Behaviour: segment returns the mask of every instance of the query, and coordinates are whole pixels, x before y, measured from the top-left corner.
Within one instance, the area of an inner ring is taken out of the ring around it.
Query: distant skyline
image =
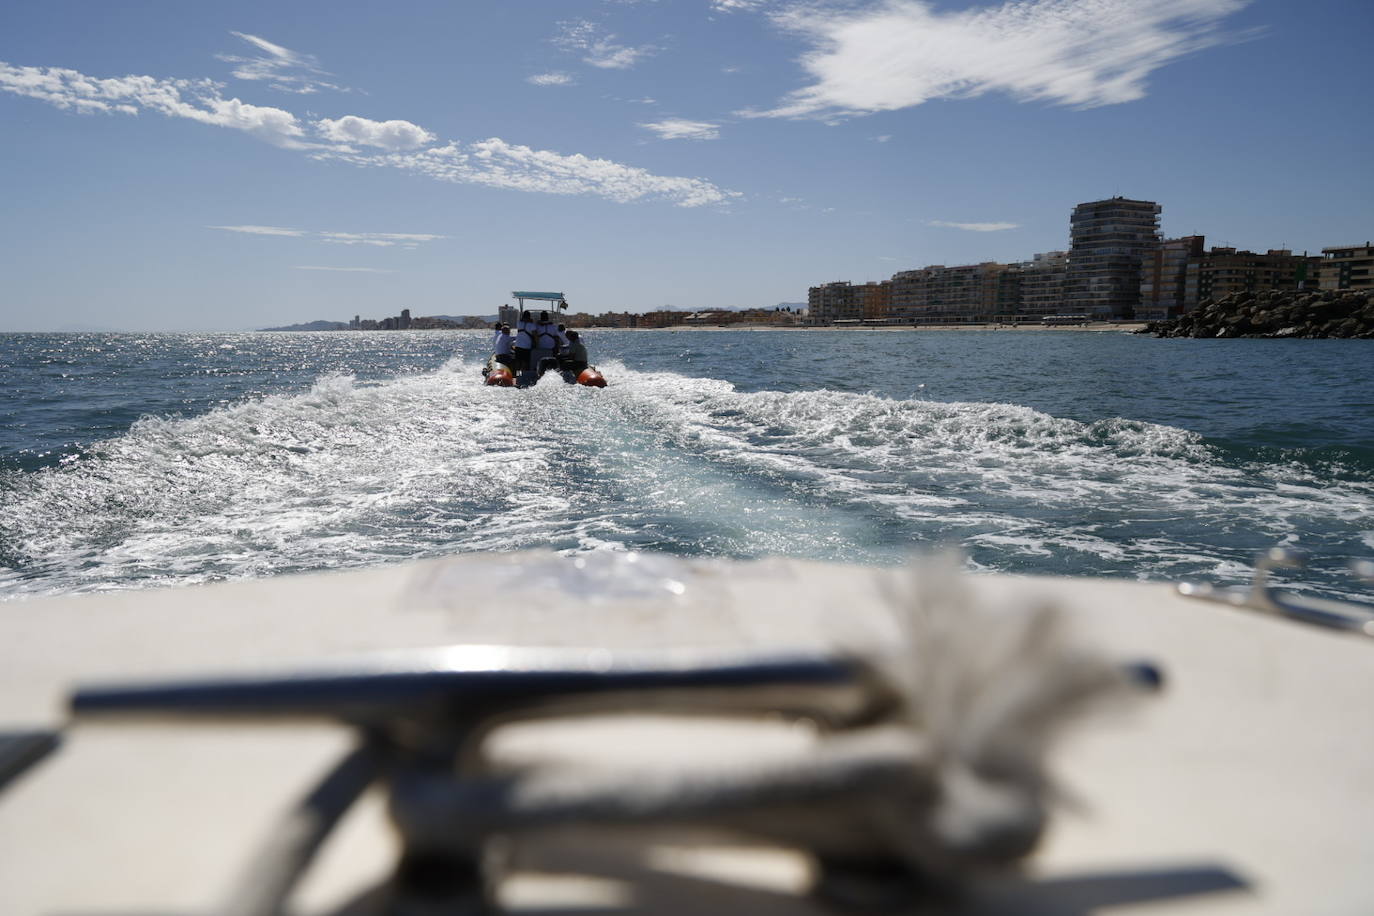
[[[0,331],[100,328],[139,330],[241,329],[365,315],[491,315],[517,288],[560,288],[579,312],[760,307],[805,300],[807,287],[835,280],[879,280],[920,265],[1022,260],[1068,246],[1068,217],[1075,204],[1117,195],[1160,202],[1165,236],[1206,235],[1208,245],[1316,251],[1374,236],[1374,122],[1369,116],[1374,5],[1364,0],[1154,0],[1016,0],[1001,4],[844,0],[544,0],[404,3],[83,4],[56,0],[0,8]]]

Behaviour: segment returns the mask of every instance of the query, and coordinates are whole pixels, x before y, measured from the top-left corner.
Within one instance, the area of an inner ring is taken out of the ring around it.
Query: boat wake
[[[957,542],[977,567],[1013,572],[1167,578],[1201,575],[1235,581],[1245,576],[1255,551],[1277,543],[1299,543],[1320,556],[1342,556],[1374,547],[1374,485],[1327,462],[1239,458],[1187,431],[1124,419],[1083,423],[1008,404],[935,402],[839,391],[741,392],[728,382],[607,365],[618,384],[603,390],[551,383],[520,391],[483,386],[477,363],[454,359],[439,370],[365,384],[344,373],[322,376],[308,392],[257,398],[188,418],[144,417],[121,436],[93,445],[59,466],[0,474],[0,595],[48,594],[262,576],[284,572],[358,566],[458,552],[549,547],[564,551],[639,549],[739,558],[776,554],[869,563],[899,562],[917,548]],[[1334,571],[1327,586],[1347,587]]]

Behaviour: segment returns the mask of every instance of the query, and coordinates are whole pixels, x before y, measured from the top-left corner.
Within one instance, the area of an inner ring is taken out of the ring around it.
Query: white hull
[[[1053,755],[1051,769],[1082,807],[1058,812],[1022,880],[1003,878],[973,885],[973,911],[1090,912],[1245,914],[1373,913],[1374,721],[1374,645],[1367,640],[1180,597],[1164,584],[978,576],[971,583],[980,601],[999,606],[1039,593],[1062,605],[1079,640],[1114,657],[1154,659],[1167,675],[1167,689],[1127,714],[1075,732]],[[360,571],[0,604],[0,728],[64,724],[67,699],[75,683],[271,670],[383,650],[467,643],[621,649],[675,647],[843,649],[882,652],[894,636],[884,609],[896,571],[780,560],[735,564],[646,557],[634,576],[543,554],[485,554]],[[280,816],[352,743],[343,727],[81,723],[69,729],[62,747],[0,794],[0,913],[206,913],[220,904]],[[817,903],[796,895],[807,879],[803,862],[788,852],[665,848],[643,866],[644,844],[574,834],[547,838],[544,866],[564,874],[511,873],[499,896],[513,911],[582,906],[614,910],[630,901],[643,912],[819,912]],[[495,751],[510,756],[557,753],[645,760],[802,752],[807,738],[794,727],[669,721],[644,716],[572,725],[556,721],[512,731]],[[381,802],[374,792],[353,809],[308,874],[297,898],[303,912],[332,912],[385,879],[396,853]]]

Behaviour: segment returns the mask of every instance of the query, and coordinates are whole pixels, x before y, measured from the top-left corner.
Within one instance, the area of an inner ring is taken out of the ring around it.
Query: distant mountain
[[[347,329],[350,325],[346,322],[322,320],[317,320],[307,323],[278,327],[261,328],[260,331],[322,331]]]
[[[804,310],[807,306],[807,302],[780,302],[774,307],[781,309],[786,309],[790,308],[793,312]]]

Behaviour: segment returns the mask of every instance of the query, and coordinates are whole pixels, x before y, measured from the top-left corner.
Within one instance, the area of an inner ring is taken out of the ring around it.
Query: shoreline
[[[657,328],[630,328],[588,325],[582,330],[595,331],[626,330],[637,331],[785,331],[808,332],[908,332],[949,331],[1010,332],[1061,331],[1107,333],[1113,332],[1132,334],[1145,328],[1147,322],[1134,321],[1114,323],[1102,322],[1054,325],[1011,324],[937,324],[913,326],[909,325],[857,327],[817,326],[792,326],[749,324],[711,325],[675,325]]]

